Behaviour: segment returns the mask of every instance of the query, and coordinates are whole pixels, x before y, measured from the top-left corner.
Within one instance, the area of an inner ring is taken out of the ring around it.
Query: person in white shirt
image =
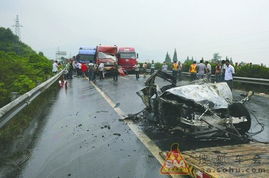
[[[207,61],[205,62],[206,68],[206,76],[209,82],[210,81],[211,83],[211,66],[209,62]]]
[[[76,61],[75,66],[77,72],[77,76],[82,76],[81,65],[81,63],[77,62]]]
[[[58,71],[58,66],[57,61],[54,61],[53,65],[52,66],[52,71],[53,73],[57,73]]]
[[[104,79],[104,63],[100,63],[98,67],[99,74],[100,80]]]
[[[140,64],[138,62],[135,66],[135,67],[136,80],[140,79],[139,78]]]
[[[162,66],[162,72],[165,72],[165,74],[168,70],[168,66],[165,61]]]
[[[233,84],[233,74],[235,74],[235,71],[233,66],[231,64],[230,66],[229,60],[226,60],[225,74],[224,77],[225,82],[227,83],[231,90],[232,90]]]

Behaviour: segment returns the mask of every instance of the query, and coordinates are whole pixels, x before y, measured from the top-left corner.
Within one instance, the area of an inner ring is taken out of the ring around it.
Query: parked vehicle
[[[123,70],[127,72],[134,71],[135,67],[135,66],[137,63],[138,54],[136,53],[135,48],[131,47],[120,47],[118,51],[118,63],[123,69]]]
[[[117,62],[117,56],[116,58],[117,50],[117,46],[97,46],[96,51],[96,62],[99,66],[100,63],[104,63],[105,68],[104,68],[106,72],[107,73],[111,72],[113,68],[114,62]]]
[[[79,50],[78,55],[76,57],[76,61],[82,63],[95,63],[96,61],[96,48],[88,48],[80,47]]]

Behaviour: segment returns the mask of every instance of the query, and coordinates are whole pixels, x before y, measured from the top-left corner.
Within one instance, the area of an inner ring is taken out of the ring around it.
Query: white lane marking
[[[126,122],[127,124],[132,131],[137,137],[152,154],[159,162],[162,166],[164,162],[164,161],[160,154],[162,152],[160,148],[144,133],[133,121],[129,120],[124,120],[125,124]],[[114,109],[115,104],[114,103],[109,96],[108,96],[96,85],[91,81],[90,82],[101,95],[107,102],[115,111],[121,118],[122,119],[124,119],[126,115],[119,107],[115,108]],[[181,177],[178,175],[170,175],[171,177],[176,178]]]

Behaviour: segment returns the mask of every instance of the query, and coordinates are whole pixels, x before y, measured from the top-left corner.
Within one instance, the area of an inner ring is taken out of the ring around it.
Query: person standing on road
[[[222,64],[218,63],[215,68],[215,81],[218,82],[216,83],[221,82],[221,65]]]
[[[226,60],[226,66],[224,79],[226,83],[227,83],[231,90],[232,90],[233,84],[233,74],[235,74],[235,71],[233,66],[231,64],[230,66],[229,60]]]
[[[99,74],[100,80],[104,79],[104,63],[100,63],[98,67]]]
[[[179,67],[177,61],[174,61],[172,65],[172,76],[174,77],[175,83],[177,80],[177,76]]]
[[[178,79],[181,80],[181,75],[182,69],[182,65],[180,61],[178,61]]]
[[[96,82],[96,77],[98,74],[98,67],[96,63],[93,65],[94,72],[93,73],[93,81]]]
[[[168,69],[168,66],[165,61],[162,66],[162,72],[163,72],[167,73]]]
[[[68,79],[72,79],[73,77],[73,67],[71,59],[67,65],[67,72],[68,70],[67,77]]]
[[[87,75],[88,68],[86,64],[84,62],[81,66],[81,69],[83,78],[87,78],[85,77],[89,75]]]
[[[117,62],[114,62],[113,71],[113,79],[114,81],[118,81],[118,74],[119,74],[118,70],[119,68]]]
[[[139,70],[140,66],[138,62],[135,66],[135,67],[136,80],[140,79],[139,78]]]
[[[151,69],[151,74],[153,74],[155,70],[155,66],[154,61],[153,59],[150,67]]]
[[[54,62],[52,66],[52,71],[55,75],[58,71],[58,65],[57,61],[54,61]]]
[[[82,66],[80,62],[77,62],[76,64],[77,76],[81,76],[82,75],[81,66]]]
[[[196,61],[193,61],[193,62],[190,66],[189,72],[191,73],[191,79],[192,81],[196,80],[197,76],[197,66]]]
[[[203,60],[200,60],[200,63],[196,66],[198,66],[198,71],[197,75],[198,79],[203,79],[206,71],[206,67],[204,63],[203,64]]]
[[[146,78],[147,67],[147,63],[145,62],[142,67],[143,67],[144,78]]]
[[[207,78],[210,83],[211,81],[211,73],[212,69],[210,64],[207,60],[205,63],[206,67],[206,78]]]
[[[220,63],[222,63],[221,72],[221,82],[224,82],[225,72],[226,67],[225,60],[221,60],[223,61]]]
[[[88,75],[89,81],[94,81],[94,76],[95,70],[94,72],[95,68],[94,70],[94,64],[93,63],[89,63],[89,67],[88,72],[89,70]]]
[[[72,64],[73,70],[72,74],[76,72],[76,62],[74,57],[73,56]],[[77,75],[77,74],[76,73],[76,75]]]

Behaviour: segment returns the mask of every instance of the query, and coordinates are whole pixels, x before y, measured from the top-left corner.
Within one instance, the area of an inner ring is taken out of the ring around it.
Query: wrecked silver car
[[[233,98],[231,90],[225,82],[219,83],[210,83],[198,81],[194,83],[182,86],[177,86],[172,76],[161,71],[158,71],[150,76],[145,83],[146,87],[136,93],[141,97],[146,107],[143,114],[149,116],[150,114],[161,127],[171,130],[177,130],[187,135],[197,138],[207,138],[211,137],[220,138],[230,138],[234,137],[238,138],[242,138],[245,133],[250,129],[251,123],[251,118],[249,113],[243,103],[249,100],[252,93],[251,93],[245,98],[239,102],[233,102]],[[157,76],[169,82],[169,84],[162,87],[160,87],[154,83]]]

